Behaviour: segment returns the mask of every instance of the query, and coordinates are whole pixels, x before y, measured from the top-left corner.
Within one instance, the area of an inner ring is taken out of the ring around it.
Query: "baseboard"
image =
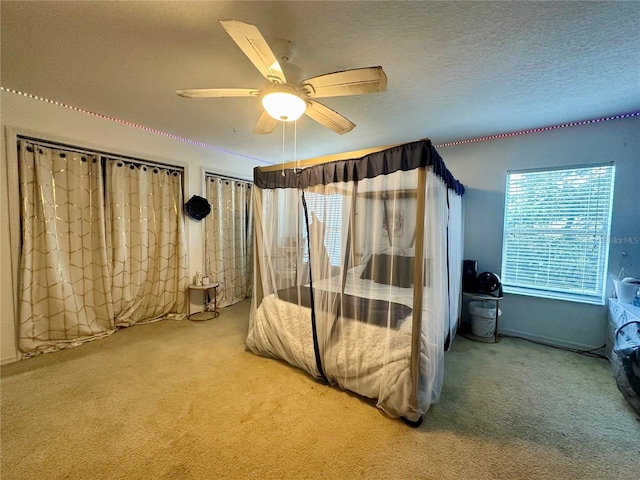
[[[0,365],[3,365],[16,362],[17,361],[20,359],[17,353],[12,356],[10,356],[4,357],[0,359]]]
[[[515,330],[499,328],[499,333],[508,336],[520,337],[521,338],[550,346],[563,348],[580,351],[595,350],[601,348],[604,352],[604,347],[601,345],[591,345],[550,337]]]

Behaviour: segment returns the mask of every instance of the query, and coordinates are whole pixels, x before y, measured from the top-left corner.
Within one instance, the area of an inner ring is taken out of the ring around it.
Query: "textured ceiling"
[[[267,83],[218,23],[218,19],[232,18],[255,24],[272,46],[278,38],[291,40],[298,46],[294,62],[309,76],[353,68],[382,65],[389,79],[386,93],[321,100],[358,125],[352,132],[339,136],[305,116],[297,123],[297,159],[429,137],[441,143],[640,110],[640,2],[167,2],[145,1],[101,2],[38,2],[1,0],[1,86],[14,89],[275,163],[292,159],[292,128],[287,130],[287,151],[283,157],[282,131],[279,127],[272,135],[251,134],[262,108],[258,98],[187,99],[176,96],[175,89],[226,87],[263,88]]]

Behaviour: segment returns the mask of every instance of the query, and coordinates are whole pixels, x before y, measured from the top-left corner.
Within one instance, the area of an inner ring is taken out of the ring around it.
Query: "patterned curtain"
[[[113,333],[117,327],[152,321],[166,317],[181,318],[185,309],[185,292],[187,285],[187,259],[183,216],[182,172],[163,168],[127,163],[88,153],[79,153],[66,148],[49,147],[21,138],[18,145],[21,205],[22,239],[19,288],[19,348],[28,356],[74,346]]]
[[[206,176],[206,198],[212,206],[212,212],[205,220],[205,244],[206,270],[212,281],[220,284],[218,291],[218,305],[222,307],[231,305],[251,296],[253,280],[253,224],[252,201],[253,189],[251,183],[225,178]]]
[[[185,307],[185,293],[187,285],[187,261],[183,214],[182,177],[181,172],[150,166],[126,163],[121,160],[107,159],[106,165],[107,177],[108,221],[110,263],[112,267],[112,291],[116,326],[128,326],[138,323],[156,321],[171,313],[183,314]]]
[[[96,156],[65,151],[32,144],[20,139],[18,151],[21,195],[22,246],[20,262],[19,346],[22,351],[32,354],[74,346],[88,340],[105,336],[115,331],[105,233],[103,176],[100,161]]]

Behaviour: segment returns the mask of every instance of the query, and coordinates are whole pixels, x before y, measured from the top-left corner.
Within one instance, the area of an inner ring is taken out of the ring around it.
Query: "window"
[[[305,192],[305,200],[307,204],[309,218],[313,212],[324,225],[325,230],[324,243],[332,266],[340,266],[342,255],[341,247],[342,239],[342,230],[343,204],[344,196],[339,194],[322,194],[309,192]],[[307,237],[306,225],[303,218],[301,222],[303,233],[304,244],[303,261],[308,263]]]
[[[507,172],[502,263],[502,279],[504,292],[598,304],[604,303],[615,168],[613,164],[545,170],[511,171]]]

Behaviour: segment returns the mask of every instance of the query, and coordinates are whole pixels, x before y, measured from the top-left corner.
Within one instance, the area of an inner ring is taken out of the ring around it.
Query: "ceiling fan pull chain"
[[[296,167],[300,167],[297,164],[297,120],[294,120],[294,156],[293,161],[294,159],[294,164]],[[294,167],[294,172],[298,173],[297,172],[297,168]]]
[[[285,174],[284,168],[285,160],[285,126],[286,122],[281,122],[283,127],[282,132],[282,175],[284,178]]]

